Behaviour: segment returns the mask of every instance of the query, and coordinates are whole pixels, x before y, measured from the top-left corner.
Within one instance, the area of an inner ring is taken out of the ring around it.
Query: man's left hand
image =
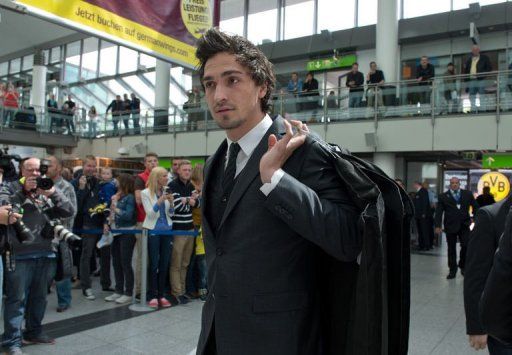
[[[305,142],[306,136],[309,131],[306,125],[298,121],[292,120],[289,122],[285,119],[286,132],[285,136],[280,140],[278,141],[276,136],[272,134],[268,139],[268,151],[263,156],[260,161],[260,172],[262,183],[270,183],[272,177],[275,172],[282,167],[295,150],[301,146]],[[292,125],[296,128],[297,133],[293,134]]]
[[[52,188],[48,190],[39,189],[38,188],[37,193],[43,195],[47,197],[50,197],[55,191],[55,186],[52,187]]]

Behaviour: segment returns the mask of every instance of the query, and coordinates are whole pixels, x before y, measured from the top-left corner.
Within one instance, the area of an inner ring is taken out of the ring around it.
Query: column
[[[154,122],[154,131],[159,132],[168,132],[168,125],[173,123],[169,121],[169,102],[170,80],[170,74],[171,64],[157,58],[155,72],[155,96],[154,115],[155,113]]]
[[[373,163],[376,165],[386,173],[390,178],[394,179],[395,177],[395,153],[385,153],[375,152],[373,158]]]
[[[378,12],[376,30],[376,61],[379,67],[384,73],[387,82],[395,82],[398,80],[397,73],[398,63],[400,59],[398,41],[398,0],[378,0]]]
[[[37,121],[37,125],[40,127],[45,127],[49,125],[45,121],[45,117],[44,113],[46,106],[46,86],[47,68],[44,63],[45,63],[45,59],[43,51],[37,51],[34,55],[33,69],[32,76],[32,87],[30,95],[30,106],[33,107],[36,113]]]

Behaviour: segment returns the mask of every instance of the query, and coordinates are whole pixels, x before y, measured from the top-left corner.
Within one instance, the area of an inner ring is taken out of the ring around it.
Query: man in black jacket
[[[50,190],[44,190],[37,188],[37,179],[40,175],[40,160],[36,158],[30,158],[21,163],[20,167],[22,178],[18,181],[3,185],[0,191],[0,204],[10,203],[19,205],[24,210],[22,219],[34,239],[31,241],[13,229],[9,230],[9,242],[12,247],[11,258],[15,258],[15,266],[10,269],[13,263],[6,262],[7,269],[5,273],[6,298],[4,316],[4,333],[2,339],[2,346],[11,353],[20,354],[22,343],[27,344],[54,344],[55,340],[47,336],[43,333],[41,324],[45,313],[48,287],[55,274],[56,268],[56,255],[52,246],[53,231],[48,223],[48,219],[71,217],[74,213],[74,208],[66,196],[53,186]],[[25,330],[22,335],[22,325],[25,318]]]
[[[477,350],[484,349],[487,343],[489,344],[489,349],[493,355],[491,348],[500,346],[499,342],[488,337],[480,321],[478,305],[488,276],[492,266],[495,253],[504,230],[506,217],[512,205],[512,194],[509,197],[499,202],[489,206],[481,208],[477,211],[475,218],[475,225],[470,235],[467,247],[464,287],[464,301],[466,317],[466,327],[469,338],[470,345]]]
[[[429,60],[427,56],[422,56],[420,61],[420,65],[416,68],[416,77],[419,87],[420,93],[419,91],[420,103],[423,104],[430,104],[431,88],[432,81],[435,76],[435,69],[433,65],[429,63]]]
[[[466,190],[460,189],[460,182],[458,178],[454,177],[450,179],[450,186],[449,190],[439,196],[435,216],[436,235],[441,235],[442,231],[441,226],[444,213],[444,230],[446,234],[448,249],[448,259],[449,273],[446,279],[452,279],[456,277],[457,265],[460,268],[462,275],[464,275],[466,245],[470,230],[469,229],[471,222],[469,211],[470,206],[474,207],[472,211],[476,213],[477,205],[472,193]],[[460,252],[459,263],[457,264],[456,248],[458,238],[461,246]]]
[[[110,109],[112,112],[113,132],[113,136],[118,135],[118,128],[119,120],[124,111],[125,105],[120,95],[116,95],[116,99],[111,102],[107,108],[106,111],[105,115],[107,114]]]
[[[486,83],[485,81],[486,77],[480,74],[492,71],[492,66],[490,60],[486,55],[480,54],[480,49],[478,45],[473,45],[471,53],[465,63],[464,70],[464,74],[469,74],[468,91],[471,104],[471,109],[473,112],[476,108],[475,102],[477,93],[478,94],[482,105],[483,97],[485,90]],[[488,76],[487,80],[491,79]]]
[[[490,335],[489,340],[489,348],[493,347],[492,338],[498,339],[502,344],[497,344],[506,349],[498,354],[512,354],[512,282],[512,210],[511,208],[506,219],[504,231],[499,243],[497,252],[494,257],[493,265],[489,274],[480,302],[480,317],[484,331]]]
[[[349,89],[349,108],[355,108],[360,107],[363,95],[364,89],[364,77],[362,73],[358,71],[358,62],[352,64],[352,70],[347,74],[346,79],[346,85]]]
[[[134,134],[139,134],[141,133],[140,128],[140,99],[136,97],[135,93],[132,93],[131,96],[130,107],[133,121],[134,129]]]
[[[413,184],[416,190],[416,194],[414,199],[415,217],[416,222],[418,230],[418,244],[419,250],[428,250],[432,248],[430,238],[430,233],[429,228],[433,228],[430,223],[431,209],[428,192],[422,185],[420,182],[417,181]]]

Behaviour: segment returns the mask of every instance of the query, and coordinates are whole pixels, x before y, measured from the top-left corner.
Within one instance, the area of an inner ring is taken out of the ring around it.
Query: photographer
[[[8,205],[0,206],[0,243],[1,249],[3,249],[4,243],[6,236],[6,230],[5,226],[11,224],[15,223],[18,219],[22,217],[22,215],[14,212],[12,212],[12,206]],[[0,257],[0,309],[1,307],[1,302],[3,294],[3,264],[1,254]]]
[[[86,230],[102,230],[105,217],[103,213],[94,213],[92,211],[97,209],[100,204],[100,185],[99,181],[95,176],[97,168],[96,157],[89,155],[85,156],[82,175],[71,181],[75,189],[77,201],[77,215],[75,219],[75,228]],[[80,258],[80,280],[83,294],[87,300],[94,300],[95,296],[92,290],[92,284],[90,274],[90,260],[97,242],[99,235],[82,233],[82,250]],[[110,246],[106,246],[100,249],[100,280],[103,291],[115,291],[111,288],[110,267]]]
[[[6,262],[7,270],[5,274],[6,296],[4,316],[4,332],[2,342],[10,354],[17,354],[21,353],[20,347],[24,344],[55,344],[54,340],[43,334],[41,323],[45,313],[47,292],[48,286],[54,276],[56,267],[56,256],[52,247],[53,231],[48,228],[50,219],[71,217],[74,212],[73,206],[67,198],[55,187],[45,190],[38,188],[38,177],[40,177],[40,160],[36,158],[29,158],[20,165],[22,178],[18,181],[3,185],[0,191],[0,204],[10,203],[19,211],[23,210],[22,220],[25,228],[7,228],[8,233],[9,251],[13,254]],[[24,318],[26,331],[22,335],[22,325]]]

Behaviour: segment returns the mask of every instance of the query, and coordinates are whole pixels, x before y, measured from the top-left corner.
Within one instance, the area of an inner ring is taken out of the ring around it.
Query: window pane
[[[131,49],[121,46],[120,48],[119,69],[119,73],[124,73],[131,72],[137,70],[138,58],[138,52],[135,51]]]
[[[51,53],[51,57],[50,62],[53,63],[59,62],[61,59],[61,46],[52,48]]]
[[[21,67],[21,59],[19,58],[17,58],[10,61],[10,71],[9,69],[10,74],[17,73],[20,71]]]
[[[33,55],[29,55],[24,57],[23,58],[23,62],[22,69],[23,71],[32,69],[33,67],[34,56]]]
[[[333,31],[350,28],[354,27],[355,9],[355,0],[347,0],[343,1],[335,0],[318,0],[318,23],[317,28],[319,33],[323,30],[328,30]],[[287,19],[291,18],[286,12]],[[302,17],[295,17],[295,19],[299,19]],[[288,26],[288,20],[286,24]],[[300,26],[300,21],[298,23]]]
[[[82,58],[82,70],[81,74],[83,79],[91,79],[96,77],[98,54],[98,38],[88,38],[84,40],[84,44]]]
[[[404,12],[404,18],[409,18],[428,15],[433,14],[450,11],[450,1],[446,0],[431,0],[427,1],[411,0],[403,0]]]
[[[358,26],[365,26],[375,24],[377,23],[377,16],[378,0],[358,0]]]
[[[313,31],[313,23],[314,1],[288,0],[284,9],[285,17],[285,26],[284,39],[289,39],[307,36],[311,35]],[[339,15],[337,19],[339,21]],[[324,25],[319,27],[325,27]]]
[[[219,26],[222,31],[224,31],[236,34],[243,35],[244,29],[244,17],[243,19],[244,11],[244,0],[225,0],[221,2],[221,15],[220,22]]]
[[[67,44],[66,50],[65,71],[65,76],[64,78],[65,82],[70,83],[78,81],[79,70],[80,60],[80,40],[72,43]]]
[[[256,44],[261,44],[264,39],[272,41],[276,41],[277,19],[277,4],[276,0],[251,0],[249,7],[248,30],[248,34],[247,36],[249,40]],[[266,24],[263,27],[262,24]]]
[[[8,74],[8,62],[4,62],[0,63],[0,76],[4,76]]]
[[[136,93],[141,95],[141,98],[145,99],[148,103],[155,103],[155,91],[142,82],[142,80],[135,75],[131,76],[125,77],[121,79],[127,83]],[[141,105],[143,104],[141,101]]]
[[[99,76],[107,76],[116,74],[117,52],[117,46],[109,42],[101,41],[100,59],[100,63]]]
[[[146,67],[147,68],[152,68],[156,66],[156,58],[145,54],[144,53],[140,53],[140,64]]]

